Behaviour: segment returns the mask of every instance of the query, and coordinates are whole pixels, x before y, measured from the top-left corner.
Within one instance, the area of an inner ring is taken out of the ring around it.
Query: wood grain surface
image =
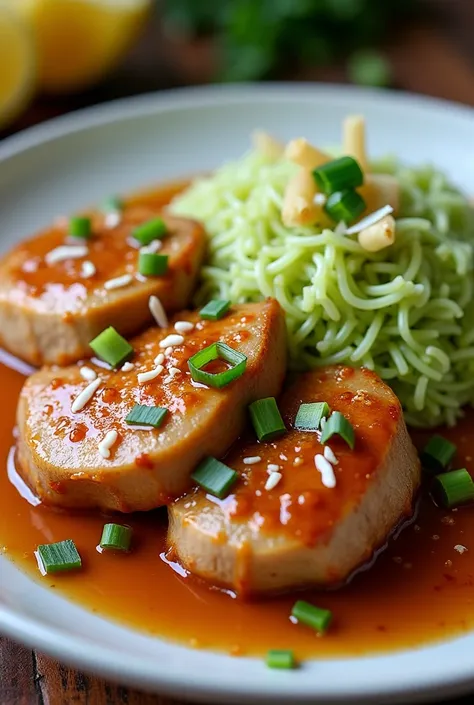
[[[396,88],[457,101],[474,106],[474,0],[433,0],[438,12],[438,19],[430,24],[424,23],[405,29],[385,47],[385,51],[392,61]],[[4,638],[0,638],[0,705],[173,705],[176,701],[139,692],[75,670]],[[141,41],[118,72],[106,83],[93,91],[73,97],[58,99],[39,99],[25,115],[11,128],[10,133],[62,113],[116,97],[192,83],[202,83],[209,79],[212,68],[212,52],[209,46],[201,43],[184,45],[157,40],[158,27],[150,26]],[[343,68],[335,66],[328,69],[309,70],[296,78],[308,80],[327,80],[342,82],[346,79]],[[467,705],[473,702],[473,696],[450,701],[449,705]]]

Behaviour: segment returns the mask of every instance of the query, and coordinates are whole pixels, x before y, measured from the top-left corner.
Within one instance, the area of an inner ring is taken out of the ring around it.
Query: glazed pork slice
[[[329,366],[301,376],[284,393],[279,406],[288,431],[286,435],[268,443],[236,443],[223,462],[240,473],[231,495],[221,501],[198,488],[169,506],[169,547],[188,570],[216,584],[230,587],[242,595],[285,590],[306,586],[336,585],[345,580],[357,567],[370,559],[396,525],[411,514],[414,495],[420,482],[420,467],[416,451],[409,437],[398,400],[392,391],[371,370]],[[354,451],[338,436],[333,436],[326,445],[326,459],[319,432],[297,431],[293,426],[300,403],[326,401],[332,410],[341,411],[355,429]],[[275,483],[268,471],[277,467],[281,478]],[[315,456],[322,456],[327,462],[316,461],[323,472],[316,467]]]
[[[91,215],[92,237],[86,240],[68,236],[68,221],[63,219],[51,228],[20,244],[0,260],[0,346],[33,365],[52,364],[66,365],[91,354],[88,342],[110,324],[125,336],[135,334],[152,321],[148,306],[150,294],[158,296],[166,311],[177,311],[187,306],[204,256],[205,236],[203,228],[194,221],[162,215],[168,229],[163,239],[153,241],[149,247],[168,257],[168,270],[164,275],[144,277],[137,270],[140,244],[132,235],[135,228],[161,215],[160,208],[131,203],[112,224],[109,216],[98,212]]]
[[[17,415],[19,431],[16,462],[20,473],[42,502],[60,507],[83,508],[87,507],[126,512],[149,510],[167,503],[190,488],[189,477],[194,467],[204,456],[224,453],[241,432],[245,422],[247,404],[260,397],[279,393],[285,374],[286,348],[284,316],[277,301],[270,299],[261,303],[234,306],[221,321],[201,320],[198,313],[181,313],[178,318],[182,331],[184,321],[195,326],[180,336],[173,327],[166,329],[151,328],[131,341],[135,352],[131,362],[118,371],[106,370],[92,363],[86,366],[97,374],[97,388],[80,411],[74,403],[91,382],[82,378],[80,364],[62,369],[44,369],[35,373],[26,382],[20,396]],[[246,368],[242,376],[220,389],[193,382],[188,371],[188,358],[218,340],[247,355]],[[167,413],[161,426],[156,429],[126,424],[125,419],[136,404],[165,408]]]

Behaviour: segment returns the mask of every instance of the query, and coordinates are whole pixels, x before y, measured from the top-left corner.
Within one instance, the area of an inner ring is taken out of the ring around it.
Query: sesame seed
[[[467,547],[459,544],[454,546],[454,550],[458,552],[459,554],[463,554],[464,552],[468,551]]]
[[[267,468],[268,472],[277,472],[280,470],[280,466],[278,464],[274,464],[270,463],[272,464],[268,464]]]
[[[253,465],[260,462],[262,457],[258,456],[249,456],[244,458],[243,459],[243,463],[246,465]]]
[[[169,369],[169,373],[168,373],[170,377],[174,378],[176,375],[181,374],[181,370],[179,368],[175,367],[170,367]]]
[[[81,272],[81,277],[86,279],[90,278],[96,274],[96,268],[94,264],[90,261],[87,260],[82,263]]]
[[[271,490],[275,488],[278,484],[282,478],[282,474],[278,472],[272,472],[269,476],[266,482],[265,487],[266,490]]]
[[[154,360],[154,364],[158,366],[163,364],[165,360],[165,357],[163,353],[159,353],[155,358]]]
[[[282,453],[281,453],[279,457],[281,460],[286,461],[288,460],[287,456]]]
[[[154,379],[160,375],[164,368],[162,365],[158,365],[157,367],[149,371],[137,374],[137,379],[139,384],[144,384]]]
[[[82,378],[88,381],[93,381],[97,378],[97,374],[94,370],[89,367],[85,366],[84,366],[80,368],[80,374]]]
[[[112,211],[108,213],[107,213],[104,220],[105,226],[108,228],[113,228],[120,224],[121,220],[121,213],[117,211]]]
[[[330,447],[326,445],[324,448],[324,458],[334,465],[338,464],[338,461],[334,453]]]
[[[52,265],[69,259],[79,259],[88,255],[88,247],[81,245],[64,245],[56,248],[45,255],[45,260],[48,265]]]
[[[162,244],[161,240],[157,239],[155,240],[154,240],[148,245],[143,246],[139,248],[139,252],[142,254],[151,254],[156,253],[162,248]]]
[[[182,335],[174,334],[170,334],[163,339],[159,344],[160,348],[165,348],[177,346],[181,345],[184,341],[184,337]]]
[[[127,362],[124,363],[121,369],[121,371],[126,372],[128,372],[134,369],[135,365],[132,363],[127,361]]]
[[[315,465],[317,469],[321,474],[322,483],[325,487],[330,488],[334,488],[336,485],[336,478],[334,472],[333,467],[323,455],[317,454],[314,459]]]
[[[177,321],[174,326],[175,330],[180,334],[186,333],[192,331],[194,327],[194,324],[188,321]]]
[[[160,300],[157,296],[150,296],[149,301],[149,307],[150,311],[158,326],[165,329],[168,325],[168,319],[162,304]]]
[[[303,463],[303,459],[299,456],[294,459],[293,464],[294,466],[298,466],[302,464]]]
[[[170,346],[166,348],[164,352],[164,355],[167,356],[171,355],[173,351],[173,347],[171,346]]]
[[[98,446],[99,452],[103,458],[110,458],[110,450],[115,443],[118,437],[117,431],[113,430],[108,432],[103,440],[99,442]]]
[[[73,402],[71,408],[72,414],[82,410],[86,405],[92,398],[99,387],[101,383],[100,378],[97,378],[88,385],[76,398]]]
[[[109,280],[104,283],[104,288],[107,290],[111,290],[124,287],[128,285],[132,282],[133,278],[132,274],[126,274]]]

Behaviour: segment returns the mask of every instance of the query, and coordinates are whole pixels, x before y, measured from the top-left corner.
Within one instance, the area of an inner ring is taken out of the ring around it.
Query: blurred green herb
[[[379,46],[395,24],[400,22],[416,9],[417,0],[213,0],[164,0],[164,22],[172,31],[190,35],[213,35],[220,50],[221,59],[217,79],[229,81],[249,80],[272,77],[287,72],[300,64],[320,65],[349,57],[348,70],[352,81],[372,85],[386,85],[390,79],[390,70],[386,61],[372,49]]]

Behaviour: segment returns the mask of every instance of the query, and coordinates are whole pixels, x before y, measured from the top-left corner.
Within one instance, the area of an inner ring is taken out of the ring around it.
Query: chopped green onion
[[[235,482],[238,476],[237,472],[213,457],[206,457],[198,466],[191,476],[194,481],[209,493],[221,499],[227,495],[231,487]]]
[[[70,218],[68,232],[70,236],[83,239],[89,239],[92,235],[92,225],[90,217],[81,217],[77,216]]]
[[[270,397],[255,401],[249,406],[249,410],[252,422],[259,441],[269,441],[284,434],[287,430],[278,408],[276,401],[274,397]]]
[[[210,345],[192,356],[188,361],[188,366],[193,380],[215,388],[222,388],[238,378],[245,372],[247,361],[247,357],[242,353],[233,349],[224,343],[218,342]],[[211,362],[218,359],[221,359],[229,363],[232,367],[219,373],[211,373],[201,369]]]
[[[332,620],[332,612],[329,610],[319,608],[305,601],[298,600],[294,605],[292,609],[291,615],[301,623],[312,628],[320,633],[326,632]]]
[[[294,425],[297,430],[308,431],[315,431],[319,429],[321,418],[327,416],[330,410],[328,404],[325,402],[318,402],[314,403],[305,403],[301,404],[298,410]]]
[[[147,277],[154,276],[159,276],[165,274],[168,268],[168,256],[163,254],[141,252],[139,255],[138,266],[138,270],[140,274]]]
[[[349,224],[358,218],[364,211],[366,207],[366,202],[358,192],[351,190],[344,190],[346,191],[336,192],[330,195],[327,200],[324,209],[329,216],[336,222],[342,222]]]
[[[470,474],[466,469],[459,469],[449,472],[440,474],[435,477],[433,482],[432,493],[437,502],[447,508],[452,508],[470,501],[474,501],[474,483]]]
[[[106,329],[90,342],[90,346],[97,356],[109,364],[111,367],[116,368],[129,359],[133,354],[133,348],[112,326]]]
[[[230,300],[211,300],[201,309],[199,313],[201,318],[211,320],[219,320],[226,314],[229,309],[231,304]]]
[[[328,196],[337,192],[353,189],[362,185],[364,179],[362,170],[359,164],[353,157],[348,156],[344,156],[324,164],[313,170],[313,176],[320,191]]]
[[[117,196],[110,196],[104,200],[101,206],[101,210],[105,213],[109,213],[120,212],[123,210],[124,206],[123,200]]]
[[[350,80],[354,83],[362,85],[381,87],[387,86],[391,83],[392,73],[390,62],[382,55],[378,51],[364,50],[353,54],[350,58],[347,67]]]
[[[327,420],[324,428],[321,434],[321,443],[325,444],[333,435],[339,435],[347,444],[352,449],[354,448],[355,440],[355,436],[353,427],[349,421],[338,411],[334,411]]]
[[[168,412],[166,408],[136,404],[128,415],[125,420],[127,424],[133,425],[150,426],[156,428],[160,427]]]
[[[269,650],[267,653],[266,664],[269,668],[282,669],[292,669],[295,667],[295,663],[293,651],[289,650]]]
[[[163,238],[167,231],[166,225],[162,218],[156,217],[135,228],[131,235],[143,245],[149,245],[154,240]]]
[[[104,549],[110,549],[115,550],[128,551],[130,547],[132,535],[132,529],[128,526],[120,525],[114,523],[104,524],[102,535],[100,542],[100,547]]]
[[[71,540],[65,540],[58,543],[39,545],[37,550],[37,554],[40,560],[45,573],[49,574],[77,569],[82,567],[81,558],[73,541]]]
[[[446,439],[438,435],[433,435],[424,448],[420,456],[423,467],[428,470],[434,473],[439,473],[447,469],[456,452],[456,446]]]

